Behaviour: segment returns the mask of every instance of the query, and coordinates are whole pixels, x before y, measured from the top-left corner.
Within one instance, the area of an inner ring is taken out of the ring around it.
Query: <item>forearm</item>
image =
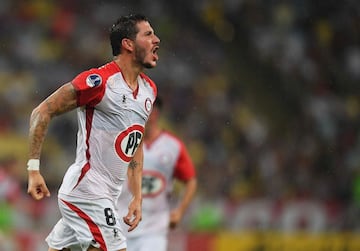
[[[134,197],[134,199],[141,200],[142,200],[142,180],[143,160],[143,154],[142,143],[141,143],[129,165],[128,172],[128,180],[130,187],[130,189]]]
[[[177,207],[179,211],[183,214],[184,214],[194,197],[197,189],[197,179],[195,178],[193,178],[186,182],[185,186],[185,190],[183,195]]]
[[[47,187],[44,179],[40,173],[39,168],[40,162],[39,164],[41,150],[42,146],[51,118],[51,116],[43,111],[43,104],[41,104],[34,109],[32,113],[30,118],[29,141],[29,160],[27,164],[28,176],[28,192],[34,199],[39,200],[43,198],[44,196],[49,197],[50,193]]]
[[[42,147],[43,142],[45,138],[51,118],[49,115],[41,111],[41,105],[40,105],[34,109],[31,115],[30,119],[29,140],[29,159],[40,159],[40,155]]]

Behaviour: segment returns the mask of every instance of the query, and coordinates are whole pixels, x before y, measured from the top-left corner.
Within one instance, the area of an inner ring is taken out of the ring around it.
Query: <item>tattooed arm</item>
[[[40,159],[42,147],[48,128],[50,122],[53,117],[75,109],[77,105],[76,92],[72,84],[68,83],[61,87],[41,103],[33,110],[30,118],[29,141],[29,159]],[[30,170],[28,173],[28,192],[34,199],[39,200],[46,196],[50,196],[50,193],[42,176],[38,170]]]
[[[128,173],[127,172],[128,177],[128,181],[130,188],[131,193],[133,194],[133,198],[129,205],[129,210],[127,215],[123,218],[125,223],[131,227],[127,230],[130,232],[138,225],[141,220],[142,214],[141,208],[142,200],[142,181],[143,159],[143,142],[141,142],[133,158],[129,164]]]

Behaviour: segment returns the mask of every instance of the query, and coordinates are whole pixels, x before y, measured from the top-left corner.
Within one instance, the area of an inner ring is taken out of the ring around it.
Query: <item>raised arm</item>
[[[48,128],[50,122],[53,117],[75,109],[77,105],[76,92],[72,84],[68,83],[62,86],[42,102],[32,111],[30,119],[29,140],[29,151],[28,174],[28,192],[34,199],[39,200],[46,196],[51,196],[45,182],[39,170],[39,163],[42,147]]]

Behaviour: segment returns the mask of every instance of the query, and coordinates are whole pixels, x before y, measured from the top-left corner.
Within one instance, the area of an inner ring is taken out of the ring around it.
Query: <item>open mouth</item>
[[[152,54],[157,57],[158,57],[157,50],[158,52],[159,46],[155,46],[152,51]]]

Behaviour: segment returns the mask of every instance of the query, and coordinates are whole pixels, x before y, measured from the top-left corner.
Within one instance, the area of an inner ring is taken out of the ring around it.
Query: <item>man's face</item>
[[[152,68],[156,66],[159,58],[157,51],[159,48],[160,39],[155,35],[153,30],[149,23],[144,21],[137,24],[139,31],[134,42],[135,42],[135,61],[141,65],[146,68]]]

